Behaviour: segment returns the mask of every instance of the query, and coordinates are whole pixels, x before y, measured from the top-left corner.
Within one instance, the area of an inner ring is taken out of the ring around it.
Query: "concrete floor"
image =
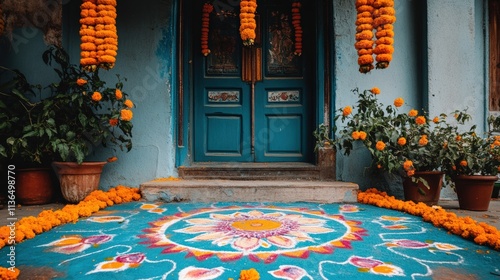
[[[468,211],[459,209],[458,201],[448,200],[441,200],[438,204],[447,210],[455,213],[460,216],[469,216],[474,219],[481,222],[485,222],[500,229],[500,199],[492,199],[488,211]],[[51,203],[53,204],[38,205],[26,206],[18,205],[15,210],[14,216],[10,216],[8,208],[4,205],[2,209],[0,209],[0,226],[6,225],[12,221],[10,218],[17,218],[18,220],[26,216],[37,216],[42,210],[56,210],[61,208],[65,205],[61,203]]]

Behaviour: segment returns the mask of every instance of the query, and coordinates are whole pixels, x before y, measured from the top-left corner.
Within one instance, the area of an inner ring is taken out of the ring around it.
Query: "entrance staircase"
[[[180,167],[178,171],[180,180],[165,180],[159,179],[143,183],[140,187],[143,198],[150,201],[182,202],[180,201],[201,202],[296,202],[300,201],[321,203],[352,202],[356,201],[357,184],[330,180],[322,178],[321,168],[315,165],[306,163],[199,163],[189,167]]]

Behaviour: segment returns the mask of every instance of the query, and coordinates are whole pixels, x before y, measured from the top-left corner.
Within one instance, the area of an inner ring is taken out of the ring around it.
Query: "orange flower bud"
[[[91,97],[93,101],[96,101],[97,102],[101,100],[102,98],[102,97],[101,93],[100,93],[96,91],[96,92],[93,93]]]
[[[397,140],[398,145],[403,146],[407,143],[407,141],[405,137],[402,137],[398,138],[398,142]]]
[[[367,135],[367,133],[363,131],[360,131],[359,134],[359,139],[364,141],[366,139]]]
[[[397,107],[401,107],[404,103],[404,99],[400,97],[396,98],[394,101],[394,105]]]
[[[384,150],[386,145],[383,141],[378,141],[376,144],[376,149],[380,151]]]
[[[413,109],[409,111],[408,115],[411,117],[416,117],[418,115],[418,111],[414,109]]]
[[[380,90],[378,87],[374,87],[370,90],[373,94],[377,95],[380,94],[381,91]]]
[[[352,107],[350,106],[346,106],[345,108],[344,106],[343,112],[343,116],[347,116],[352,113]]]
[[[116,99],[121,99],[123,95],[122,96],[122,91],[120,89],[116,89],[115,94]]]
[[[78,84],[76,85],[82,86],[86,84],[88,82],[84,79],[80,78],[78,78],[76,82]]]
[[[466,160],[462,160],[461,162],[460,160],[460,165],[464,167],[465,167],[469,164],[468,163]]]

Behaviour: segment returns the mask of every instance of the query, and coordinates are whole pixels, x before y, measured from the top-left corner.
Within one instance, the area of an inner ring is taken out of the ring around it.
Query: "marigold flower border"
[[[488,246],[495,250],[500,251],[500,231],[495,227],[483,222],[478,222],[468,216],[462,217],[446,210],[439,206],[429,206],[421,202],[417,203],[410,201],[397,200],[394,196],[389,196],[386,192],[382,192],[376,189],[372,188],[362,192],[358,192],[357,199],[359,203],[367,204],[408,213],[409,214],[422,217],[424,221],[432,224],[436,227],[446,229],[450,233],[460,236],[465,239],[471,240],[480,245]]]
[[[8,225],[0,227],[0,249],[6,246],[14,245],[12,240],[15,240],[15,245],[27,239],[33,238],[37,235],[50,230],[55,227],[72,222],[76,223],[80,217],[87,217],[100,210],[112,205],[135,201],[141,199],[140,190],[136,188],[119,185],[107,191],[97,190],[88,195],[85,199],[77,204],[69,204],[60,209],[55,211],[51,210],[44,210],[36,217],[32,216],[24,217],[15,223],[15,233],[13,237],[11,235],[11,229]],[[4,267],[0,267],[0,279],[17,279],[21,271],[17,267],[13,271]]]

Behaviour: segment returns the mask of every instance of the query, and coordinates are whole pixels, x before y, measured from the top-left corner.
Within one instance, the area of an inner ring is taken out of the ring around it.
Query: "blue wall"
[[[395,97],[404,97],[406,104],[403,110],[427,108],[432,115],[468,107],[475,123],[484,128],[487,101],[485,62],[484,9],[482,0],[414,0],[396,1],[397,19],[395,26],[395,52],[390,67],[384,70],[375,70],[368,74],[359,74],[354,40],[356,11],[352,0],[334,0],[333,5],[333,34],[331,50],[333,54],[333,89],[331,93],[335,106],[332,111],[354,103],[356,99],[351,90],[355,88],[368,89],[376,86],[382,90],[380,101],[391,104]],[[176,91],[175,60],[176,0],[149,0],[140,4],[133,1],[120,1],[118,5],[118,18],[119,48],[116,66],[106,74],[113,82],[114,75],[119,74],[127,79],[124,89],[137,106],[134,110],[133,148],[130,153],[118,153],[119,161],[106,165],[102,179],[102,188],[106,189],[117,184],[137,186],[141,183],[155,178],[176,175],[175,162],[176,145],[175,140],[175,108],[174,103]],[[0,48],[0,64],[13,65],[29,74],[35,82],[47,79],[48,72],[38,70],[45,66],[39,57],[45,48],[40,31],[23,28],[15,32],[24,40],[17,41],[15,48],[2,36]],[[347,158],[339,154],[337,161],[337,173],[340,180],[356,182],[365,188],[380,184],[383,188],[392,188],[387,178],[372,178],[363,172],[370,159],[361,147]],[[64,1],[64,35],[63,44],[69,51],[75,63],[78,62],[79,50],[78,21],[80,0]],[[111,155],[111,151],[99,150],[91,159],[102,160]]]

